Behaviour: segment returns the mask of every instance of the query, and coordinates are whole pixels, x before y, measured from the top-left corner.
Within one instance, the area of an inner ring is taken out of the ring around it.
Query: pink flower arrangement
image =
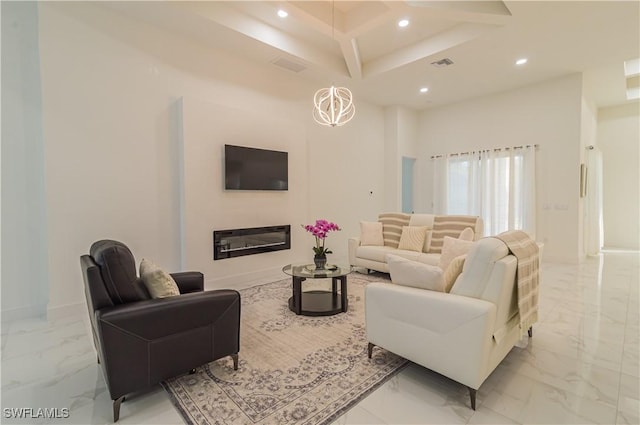
[[[312,248],[316,256],[322,256],[333,252],[325,248],[324,244],[327,236],[329,232],[334,231],[339,231],[341,230],[337,224],[328,221],[323,219],[317,220],[314,225],[303,225],[303,228],[308,232],[314,235],[316,242],[316,246]]]

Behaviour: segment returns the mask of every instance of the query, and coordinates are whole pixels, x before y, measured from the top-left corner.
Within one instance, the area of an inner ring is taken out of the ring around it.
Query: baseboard
[[[50,308],[47,309],[47,320],[55,320],[68,317],[75,316],[88,315],[87,305],[82,301],[81,303],[77,303],[64,305]]]
[[[47,310],[46,305],[42,305],[34,305],[25,307],[17,308],[6,310],[2,310],[1,315],[1,319],[3,323],[7,323],[15,321],[20,320],[31,318],[45,318]]]

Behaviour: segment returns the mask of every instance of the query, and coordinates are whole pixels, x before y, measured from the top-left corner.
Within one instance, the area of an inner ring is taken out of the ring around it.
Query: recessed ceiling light
[[[528,61],[528,59],[524,58],[520,58],[522,59],[519,59],[515,62],[517,66],[518,65],[523,65],[527,63]]]
[[[278,9],[277,15],[281,18],[286,18],[288,15],[289,14],[285,11],[281,9],[279,11]]]
[[[398,22],[398,26],[403,28],[408,26],[409,24],[409,20],[405,19],[403,19]]]
[[[420,92],[423,93],[429,92],[427,91],[430,90],[426,87],[422,87],[421,89],[420,87]]]

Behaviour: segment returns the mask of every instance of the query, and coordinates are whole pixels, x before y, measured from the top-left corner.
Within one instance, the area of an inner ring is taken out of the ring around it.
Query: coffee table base
[[[289,298],[288,303],[289,309],[297,314],[309,316],[328,316],[337,314],[342,312],[346,312],[348,307],[348,301],[347,301],[343,310],[342,304],[341,294],[336,294],[330,291],[309,291],[301,293],[302,303],[300,313],[297,313],[294,297]]]
[[[327,291],[317,290],[302,292],[302,283],[306,278],[298,276],[293,276],[293,295],[288,301],[289,309],[298,315],[317,316],[325,316],[334,315],[342,312],[346,312],[348,308],[347,289],[347,275],[332,278],[332,291]],[[337,291],[340,286],[340,292]]]

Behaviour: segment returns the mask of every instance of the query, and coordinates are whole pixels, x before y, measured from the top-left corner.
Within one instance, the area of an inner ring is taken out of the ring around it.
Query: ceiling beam
[[[362,79],[362,62],[360,56],[359,50],[356,38],[348,39],[342,38],[340,41],[340,45],[346,65],[349,71],[351,78],[358,79]]]
[[[338,75],[349,76],[349,71],[345,63],[341,58],[323,51],[280,30],[237,11],[221,2],[176,2],[174,5],[188,10],[217,24],[225,27],[298,58],[304,61],[324,68]]]
[[[363,76],[366,78],[375,75],[381,74],[436,54],[445,50],[474,39],[496,26],[472,23],[464,23],[456,26],[451,29],[438,34],[432,37],[368,62],[364,64],[363,71]]]

